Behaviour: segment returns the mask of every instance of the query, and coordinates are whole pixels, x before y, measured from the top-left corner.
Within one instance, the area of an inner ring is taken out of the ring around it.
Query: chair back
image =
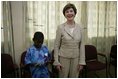
[[[51,55],[51,60],[53,64],[54,61],[54,50],[52,50]]]
[[[28,51],[24,51],[21,55],[20,68],[21,66],[21,77],[24,78],[31,78],[32,77],[30,71],[29,66],[25,64],[25,56],[27,52]]]
[[[113,59],[117,59],[117,45],[113,45],[111,48],[110,57],[115,58]]]
[[[86,61],[98,60],[97,59],[97,51],[95,46],[91,45],[85,45],[85,53]]]
[[[12,58],[9,54],[1,54],[1,72],[2,76],[5,75],[6,75],[11,72],[15,69],[14,66]]]
[[[51,59],[52,67],[52,71],[50,75],[51,78],[58,78],[59,77],[59,73],[55,66],[53,64],[55,60],[54,59],[54,48],[51,53]]]
[[[25,56],[27,52],[28,51],[24,51],[21,55],[21,59],[20,63],[21,67],[23,65],[25,65],[25,61],[23,60],[25,60]]]

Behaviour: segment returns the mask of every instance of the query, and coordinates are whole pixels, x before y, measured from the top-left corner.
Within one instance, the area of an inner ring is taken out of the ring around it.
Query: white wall
[[[11,1],[12,16],[13,27],[14,41],[15,55],[15,60],[18,65],[19,65],[20,61],[21,53],[24,51],[23,48],[24,50],[23,46],[24,48],[23,44],[24,40],[23,42],[23,29],[22,31],[23,27],[23,14],[22,1]]]

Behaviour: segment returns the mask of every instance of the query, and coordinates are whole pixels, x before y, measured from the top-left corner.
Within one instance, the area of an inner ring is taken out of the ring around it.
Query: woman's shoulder
[[[61,23],[63,24],[59,24],[58,27],[58,28],[62,29],[65,25],[65,23]]]
[[[63,31],[66,25],[67,24],[63,23],[59,25],[58,24],[57,30],[59,31]]]
[[[85,28],[81,25],[83,24],[75,23],[77,27],[81,30],[82,30]]]

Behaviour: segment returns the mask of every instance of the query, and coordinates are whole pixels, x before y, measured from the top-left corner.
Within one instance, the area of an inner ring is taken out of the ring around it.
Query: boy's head
[[[44,37],[43,33],[41,32],[35,32],[34,35],[33,39],[35,47],[38,48],[40,48],[43,43]]]

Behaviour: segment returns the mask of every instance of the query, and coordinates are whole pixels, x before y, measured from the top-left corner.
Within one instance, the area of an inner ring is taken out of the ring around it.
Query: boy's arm
[[[27,65],[31,64],[31,59],[30,61],[31,56],[30,53],[30,49],[28,49],[26,54],[25,57],[25,64]]]
[[[26,67],[29,66],[34,66],[38,63],[32,63],[31,60],[32,56],[31,58],[31,53],[30,49],[28,49],[25,57],[25,61]]]

